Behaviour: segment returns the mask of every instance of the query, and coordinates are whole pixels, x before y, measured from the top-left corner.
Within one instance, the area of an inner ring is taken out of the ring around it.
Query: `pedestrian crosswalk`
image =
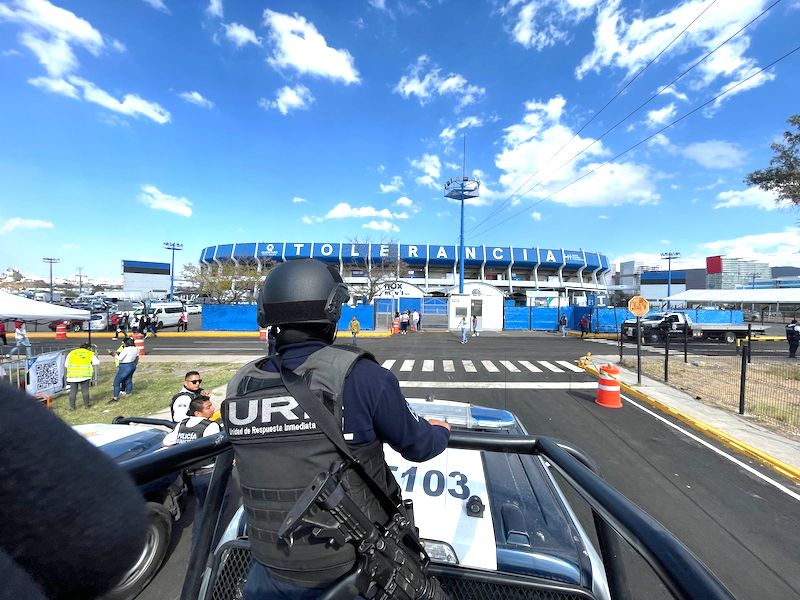
[[[384,368],[397,371],[404,374],[411,373],[473,373],[496,374],[513,374],[574,373],[585,373],[584,369],[567,360],[495,360],[483,359],[479,360],[459,359],[388,359],[381,362]]]

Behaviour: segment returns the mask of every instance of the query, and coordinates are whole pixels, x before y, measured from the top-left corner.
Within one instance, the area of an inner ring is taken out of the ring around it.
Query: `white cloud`
[[[378,10],[387,10],[386,4],[386,0],[368,0],[368,3],[374,8]]]
[[[403,185],[403,180],[401,176],[393,176],[389,184],[379,184],[381,194],[382,193],[398,193]]]
[[[399,198],[395,201],[396,206],[397,205],[407,207],[412,207],[413,205],[413,201],[409,198],[404,196]]]
[[[292,198],[292,202],[296,204],[307,203],[308,203],[308,200],[304,198],[295,196],[295,197]]]
[[[62,79],[53,79],[46,77],[36,77],[28,80],[28,83],[45,91],[62,95],[76,99],[80,99],[79,90],[74,86]]]
[[[660,93],[673,96],[678,99],[687,102],[688,98],[687,94],[678,91],[673,85],[663,89]]]
[[[178,94],[180,98],[188,102],[196,105],[201,107],[210,109],[214,107],[214,103],[203,96],[203,95],[196,91],[192,91],[190,92],[182,92]]]
[[[729,208],[749,206],[753,206],[767,211],[771,211],[780,208],[780,204],[776,201],[776,196],[771,192],[756,187],[752,187],[744,190],[732,190],[721,192],[717,195],[717,203],[712,207],[716,209],[723,208]]]
[[[192,213],[192,204],[187,198],[173,196],[163,193],[159,189],[152,185],[146,185],[141,188],[139,200],[153,210],[162,210],[186,217],[191,217]]]
[[[571,128],[561,123],[566,101],[559,95],[545,102],[528,101],[522,121],[506,128],[501,150],[495,157],[495,165],[502,173],[498,179],[505,197],[514,194],[533,199],[549,198],[553,201],[571,206],[602,206],[629,203],[649,204],[658,202],[660,198],[655,187],[655,175],[648,166],[631,162],[616,162],[601,167],[597,159],[604,159],[611,154],[601,142],[576,135]],[[585,151],[576,160],[570,160],[581,151]],[[483,196],[484,185],[480,188]]]
[[[377,210],[371,206],[357,207],[353,207],[346,203],[339,203],[325,215],[325,219],[352,218],[364,218],[373,217],[392,218],[392,212],[388,209]]]
[[[54,225],[52,222],[38,219],[27,219],[18,217],[14,217],[4,221],[0,227],[0,234],[6,234],[19,229],[53,229]]]
[[[163,0],[141,0],[152,8],[166,14],[170,14],[169,8],[164,4]]]
[[[437,155],[428,154],[424,154],[420,159],[412,159],[410,162],[412,166],[422,172],[423,174],[415,178],[416,183],[435,189],[442,187],[439,181],[441,174],[441,161]]]
[[[704,186],[696,187],[695,190],[711,190],[725,183],[725,180],[721,178],[716,178],[718,179],[714,182]]]
[[[485,95],[486,89],[470,83],[461,75],[456,73],[450,73],[443,77],[440,68],[435,65],[430,65],[430,59],[425,55],[421,55],[414,64],[408,68],[409,74],[402,76],[393,91],[405,98],[416,96],[422,106],[427,104],[435,95],[439,96],[452,95],[458,99],[458,107],[462,108],[475,102]]]
[[[623,69],[632,75],[651,60],[709,5],[708,0],[683,0],[671,9],[663,11],[651,17],[645,17],[641,7],[637,9],[623,7],[620,1],[616,0],[605,4],[599,8],[594,36],[595,44],[593,51],[582,60],[575,73],[579,80],[591,71],[598,72],[603,68],[614,67]],[[690,62],[713,49],[760,13],[771,0],[751,0],[726,3],[712,7],[699,18],[669,51],[672,56],[691,55]],[[750,42],[749,36],[741,35],[726,44],[698,66],[690,76],[690,85],[696,88],[707,87],[718,79],[729,80],[723,90],[757,70],[757,60],[746,55]],[[730,95],[758,86],[774,78],[772,74],[764,73],[739,88]],[[716,108],[729,96],[725,96],[715,103]]]
[[[659,109],[653,110],[647,112],[646,122],[649,127],[654,128],[665,125],[674,118],[677,113],[676,107],[674,103],[671,103]]]
[[[0,56],[6,57],[11,56],[22,56],[22,53],[17,50],[13,48],[6,50],[0,52]]]
[[[354,65],[354,59],[347,50],[329,47],[324,37],[319,33],[314,25],[296,13],[292,16],[266,9],[263,14],[264,18],[264,25],[270,29],[270,38],[274,46],[273,53],[267,62],[277,69],[292,67],[302,74],[308,74],[342,82],[348,84],[360,82],[360,76]]]
[[[306,224],[309,224],[320,223],[324,221],[324,218],[316,216],[303,216],[302,218],[302,222]]]
[[[782,231],[748,235],[728,240],[719,240],[706,243],[700,246],[710,253],[726,255],[732,257],[765,262],[773,266],[792,265],[798,264],[800,243],[800,227],[791,227]]]
[[[385,220],[379,222],[379,221],[372,220],[362,225],[363,228],[377,231],[394,232],[398,232],[401,230],[396,225],[389,221]]]
[[[223,4],[222,0],[210,0],[207,8],[206,9],[206,13],[211,16],[221,19],[223,18]]]
[[[482,118],[475,116],[470,116],[463,119],[457,124],[454,126],[445,128],[438,136],[446,143],[451,142],[459,131],[463,129],[475,127],[480,127],[484,124]]]
[[[448,211],[441,211],[436,213],[436,217],[447,217],[451,216],[451,213]]]
[[[568,33],[572,25],[582,20],[594,12],[595,5],[599,4],[600,0],[531,0],[524,2],[517,0],[511,0],[500,11],[505,15],[511,15],[512,26],[511,33],[514,41],[527,48],[532,48],[538,51],[568,39]]]
[[[235,44],[238,49],[249,43],[259,46],[261,45],[261,40],[259,39],[254,31],[238,23],[232,23],[228,24],[224,24],[225,35],[228,40]]]
[[[537,222],[542,220],[542,213],[537,211],[533,211],[530,215],[532,219],[532,220],[537,221]]]
[[[660,132],[647,141],[647,147],[670,147],[670,142],[667,136],[661,133]]]
[[[701,165],[707,168],[716,168],[720,169],[740,167],[744,162],[746,156],[745,153],[738,145],[723,141],[713,140],[704,142],[694,143],[683,148],[682,153],[689,158],[697,162]]]
[[[290,111],[297,110],[307,110],[315,99],[308,88],[300,84],[293,87],[285,86],[276,92],[276,98],[273,102],[263,98],[259,99],[258,105],[265,110],[272,109],[278,109],[283,115],[287,115]]]

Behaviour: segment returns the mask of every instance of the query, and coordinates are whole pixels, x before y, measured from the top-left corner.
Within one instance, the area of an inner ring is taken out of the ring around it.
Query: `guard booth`
[[[449,295],[450,299],[449,306],[449,329],[458,329],[462,316],[465,316],[470,326],[473,315],[478,317],[478,331],[501,331],[503,327],[503,304],[504,296],[501,290],[489,284],[481,282],[464,282],[464,294],[459,294],[457,285],[451,289]]]

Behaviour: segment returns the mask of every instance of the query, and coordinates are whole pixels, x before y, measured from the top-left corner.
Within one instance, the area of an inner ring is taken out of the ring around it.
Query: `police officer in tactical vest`
[[[375,523],[384,523],[391,517],[379,497],[392,499],[395,506],[403,504],[400,491],[384,459],[383,444],[387,443],[409,461],[425,461],[443,452],[450,436],[448,423],[418,418],[408,406],[395,376],[376,362],[373,356],[358,348],[333,346],[342,305],[350,296],[336,268],[312,259],[299,259],[280,264],[269,273],[259,296],[259,327],[279,326],[275,354],[246,364],[229,383],[222,412],[224,427],[234,447],[253,561],[244,592],[245,600],[268,598],[314,598],[353,569],[358,557],[352,544],[332,544],[329,538],[315,536],[311,527],[296,532],[291,543],[277,535],[282,522],[314,478],[343,464],[343,446],[360,467],[340,471],[349,495]],[[341,427],[340,447],[308,414],[324,408],[324,418]],[[299,380],[312,395],[298,393]],[[304,410],[312,399],[314,410]]]

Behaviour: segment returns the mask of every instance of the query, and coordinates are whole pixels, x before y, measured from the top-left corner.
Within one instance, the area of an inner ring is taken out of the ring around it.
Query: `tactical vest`
[[[91,350],[79,348],[68,353],[67,361],[66,376],[69,379],[89,379],[93,376],[92,358],[94,354]]]
[[[189,404],[196,395],[192,392],[182,390],[173,396],[170,403],[170,415],[173,421],[180,422],[189,415],[188,414]],[[182,397],[186,397],[185,407],[182,414],[175,415],[177,400]]]
[[[178,426],[177,439],[177,444],[187,443],[202,438],[207,427],[213,423],[207,419],[203,419],[193,426],[188,426],[188,418],[182,421]]]
[[[234,448],[252,555],[269,569],[272,576],[305,587],[328,585],[352,569],[356,553],[350,544],[338,547],[311,535],[310,527],[299,531],[294,535],[292,547],[278,538],[277,532],[285,517],[313,478],[344,458],[322,430],[302,410],[283,384],[279,373],[263,371],[258,367],[271,359],[252,361],[239,370],[229,384],[222,412],[225,430]],[[338,422],[342,422],[344,381],[358,359],[363,357],[375,359],[363,350],[325,346],[311,355],[293,372],[301,376]],[[353,455],[377,483],[396,501],[400,501],[399,489],[385,461],[382,443],[376,440],[367,446],[350,449]],[[371,491],[353,469],[347,469],[344,476],[349,495],[375,523],[385,524],[388,517]]]

